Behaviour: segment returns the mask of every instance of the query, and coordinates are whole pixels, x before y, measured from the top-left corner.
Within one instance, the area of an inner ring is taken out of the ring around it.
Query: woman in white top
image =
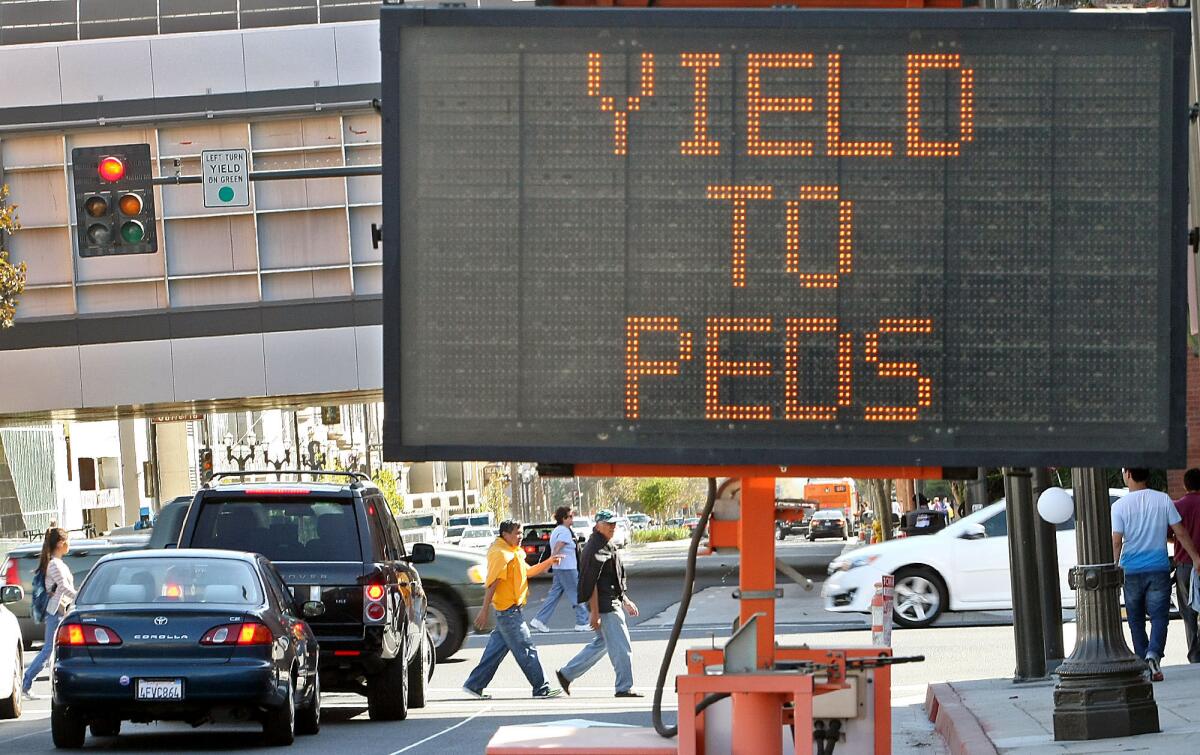
[[[73,581],[73,575],[62,559],[69,551],[68,533],[65,529],[53,527],[46,531],[40,556],[38,569],[44,576],[45,587],[49,595],[45,619],[44,645],[27,669],[23,681],[22,693],[25,699],[33,700],[41,698],[31,692],[32,683],[49,659],[53,651],[55,634],[61,621],[70,609],[77,594]]]

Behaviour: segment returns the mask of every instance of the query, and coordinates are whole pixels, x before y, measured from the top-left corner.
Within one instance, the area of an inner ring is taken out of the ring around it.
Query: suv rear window
[[[250,565],[242,561],[226,558],[180,558],[172,556],[160,558],[128,558],[105,562],[96,566],[88,577],[77,602],[81,605],[108,604],[181,603],[212,603],[256,606],[262,603],[262,594],[257,574]]]
[[[240,499],[227,501],[211,500],[203,501],[191,544],[192,548],[212,548],[260,553],[273,561],[362,561],[354,504],[352,500],[317,500],[305,499]]]

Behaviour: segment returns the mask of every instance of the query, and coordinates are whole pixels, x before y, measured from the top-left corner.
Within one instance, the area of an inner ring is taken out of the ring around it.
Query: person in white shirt
[[[62,559],[69,551],[68,533],[64,528],[52,527],[46,531],[40,556],[38,570],[43,576],[45,587],[49,595],[45,618],[44,644],[27,669],[23,679],[22,694],[25,699],[34,700],[41,698],[31,692],[33,682],[48,661],[53,651],[55,636],[59,625],[71,608],[77,593],[71,572]]]
[[[532,628],[539,632],[550,632],[548,622],[551,618],[560,598],[565,595],[572,604],[575,612],[575,631],[584,632],[590,630],[588,611],[584,605],[576,603],[579,577],[575,536],[571,527],[574,516],[573,511],[570,507],[562,506],[555,511],[555,520],[557,524],[550,537],[550,557],[561,555],[564,559],[552,569],[553,583],[537,614],[529,623]]]

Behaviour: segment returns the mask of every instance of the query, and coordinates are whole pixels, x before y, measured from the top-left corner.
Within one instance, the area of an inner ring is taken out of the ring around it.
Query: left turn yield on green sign
[[[230,149],[228,150],[206,150],[202,152],[201,162],[203,181],[204,206],[208,208],[217,207],[244,207],[249,205],[249,174],[247,164],[247,149]]]

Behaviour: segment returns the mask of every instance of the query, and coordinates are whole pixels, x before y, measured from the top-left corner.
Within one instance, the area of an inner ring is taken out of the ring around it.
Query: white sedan
[[[495,529],[483,527],[468,527],[462,533],[457,546],[465,549],[479,551],[486,551],[496,539],[498,536]]]
[[[825,609],[834,612],[869,613],[876,584],[884,574],[895,574],[894,622],[901,627],[922,627],[931,625],[944,611],[996,610],[1012,609],[1006,503],[1002,500],[951,524],[933,535],[902,538],[849,551],[829,564],[829,576],[821,591]],[[1057,526],[1057,545],[1061,596],[1064,607],[1074,607],[1075,593],[1068,587],[1067,574],[1076,564],[1075,522],[1074,518]],[[1109,489],[1110,504],[1129,491],[1122,489]]]
[[[19,601],[23,598],[23,589],[16,585],[6,585],[0,588],[0,719],[11,719],[20,717],[22,704],[20,691],[24,672],[23,663],[21,635],[17,619],[5,605]]]

